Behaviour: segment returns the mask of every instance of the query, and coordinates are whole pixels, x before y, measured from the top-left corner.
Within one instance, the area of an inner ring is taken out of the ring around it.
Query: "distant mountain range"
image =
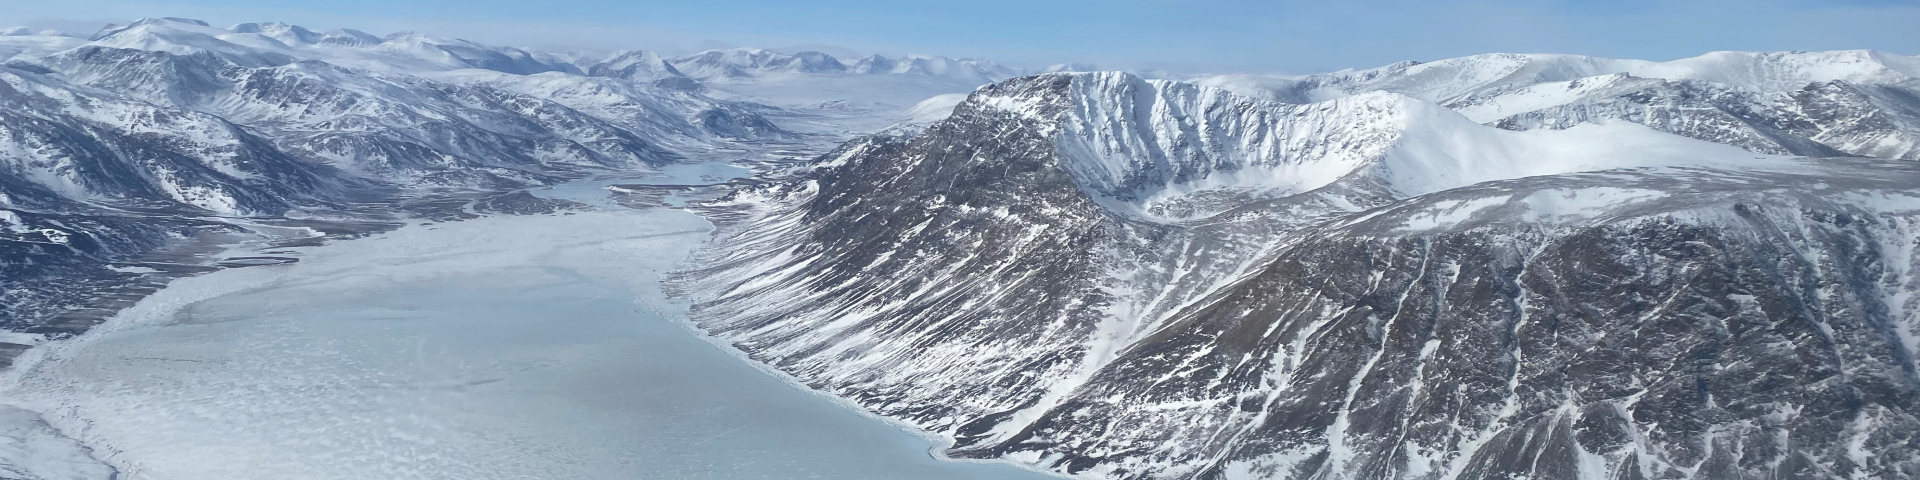
[[[929,75],[988,82],[1028,73],[982,59],[960,59],[923,55],[893,57],[871,55],[849,63],[820,52],[805,51],[784,53],[752,48],[707,51],[678,57],[665,57],[646,51],[622,51],[602,56],[571,53],[552,53],[520,48],[486,45],[464,40],[438,38],[409,32],[378,36],[349,28],[317,32],[299,26],[280,23],[245,23],[222,29],[188,18],[145,19],[125,25],[111,25],[84,39],[56,32],[33,32],[19,27],[0,32],[13,47],[11,54],[0,50],[0,59],[31,52],[24,45],[39,43],[39,51],[87,45],[169,52],[213,51],[241,56],[265,55],[260,58],[269,62],[275,53],[298,59],[323,60],[349,67],[377,66],[413,70],[483,69],[518,74],[554,72],[651,80],[680,75],[703,79],[723,79],[787,73]]]
[[[896,57],[873,55],[862,58],[850,65],[824,53],[806,51],[788,54],[753,48],[741,48],[729,50],[712,50],[682,57],[669,58],[647,51],[628,51],[618,52],[583,69],[590,75],[619,76],[623,78],[651,80],[669,77],[685,77],[722,81],[747,77],[789,74],[923,75],[986,83],[1019,75],[1023,72],[981,59],[953,59],[935,56],[911,55]]]
[[[1585,122],[1615,119],[1632,121],[1665,131],[1771,153],[1820,156],[1853,155],[1920,160],[1920,102],[1912,95],[1920,62],[1912,57],[1869,51],[1759,53],[1721,52],[1669,62],[1622,60],[1568,55],[1480,55],[1426,63],[1408,62],[1375,69],[1291,77],[1239,75],[1198,78],[1196,82],[1268,100],[1291,103],[1307,103],[1371,91],[1387,91],[1435,102],[1463,113],[1476,122],[1496,124],[1508,129],[1565,128]]]
[[[71,280],[138,277],[105,268],[197,231],[229,229],[234,218],[378,214],[364,202],[391,202],[443,189],[495,191],[665,165],[724,145],[791,145],[798,137],[762,117],[774,107],[708,97],[696,83],[644,83],[582,75],[578,67],[545,53],[409,34],[376,37],[352,30],[318,32],[283,24],[244,24],[225,30],[187,19],[149,19],[104,29],[89,39],[43,35],[0,36],[12,52],[0,72],[0,208],[8,212],[0,240],[8,246],[4,276],[6,302],[0,329],[65,334],[73,329],[35,324],[85,302],[52,278]]]

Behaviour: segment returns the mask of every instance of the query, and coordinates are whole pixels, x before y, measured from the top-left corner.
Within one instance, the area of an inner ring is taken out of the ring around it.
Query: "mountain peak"
[[[682,77],[686,76],[665,59],[655,52],[644,50],[617,51],[605,59],[586,68],[586,73],[591,76],[624,78],[632,80],[655,80],[671,77]]]
[[[195,25],[203,27],[207,27],[211,25],[206,22],[201,20],[177,17],[161,17],[156,20]]]
[[[316,32],[301,26],[277,22],[265,22],[261,23],[242,23],[229,28],[231,32],[263,35],[289,45],[314,45],[318,44],[353,47],[372,46],[383,42],[383,38],[353,29],[336,29],[323,32]]]

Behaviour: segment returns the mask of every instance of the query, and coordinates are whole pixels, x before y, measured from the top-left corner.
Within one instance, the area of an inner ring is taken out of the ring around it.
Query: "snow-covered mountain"
[[[1275,101],[1303,103],[1374,91],[1394,92],[1432,101],[1461,111],[1475,120],[1511,129],[1561,128],[1604,119],[1628,120],[1665,131],[1716,142],[1738,145],[1758,152],[1806,155],[1855,155],[1888,158],[1920,159],[1920,138],[1913,119],[1920,117],[1920,58],[1870,51],[1764,53],[1718,52],[1667,63],[1564,55],[1482,55],[1422,63],[1408,62],[1375,69],[1302,76],[1231,75],[1200,78],[1196,82]]]
[[[1801,59],[1802,65],[1763,73],[1752,65],[1697,67],[1682,78],[1652,80],[1561,57],[1486,74],[1454,66],[1423,83],[1409,80],[1413,65],[1302,80],[1294,90],[1165,82],[1112,73],[1040,75],[981,88],[925,128],[899,129],[844,145],[795,180],[744,192],[704,208],[726,223],[698,268],[678,280],[700,325],[803,382],[956,441],[948,455],[1009,459],[1088,478],[1899,478],[1920,469],[1906,439],[1920,430],[1916,291],[1920,165],[1891,158],[1836,158],[1838,147],[1680,129],[1696,110],[1675,106],[1663,124],[1642,117],[1595,115],[1550,125],[1518,125],[1502,93],[1564,89],[1630,102],[1649,89],[1699,101],[1829,85],[1902,92],[1906,79],[1848,62],[1843,54],[1720,55],[1716,58]],[[1819,108],[1739,110],[1746,133],[1782,131],[1804,112],[1854,105],[1838,96],[1801,95]],[[1851,129],[1900,136],[1874,115],[1819,115]]]
[[[0,328],[19,330],[86,303],[67,284],[128,277],[106,269],[107,262],[124,260],[201,233],[243,229],[232,224],[251,217],[385,215],[388,207],[407,209],[412,197],[521,188],[591,175],[646,170],[718,149],[777,148],[798,139],[761,115],[778,112],[774,107],[709,97],[696,83],[689,85],[592,76],[550,54],[407,33],[378,37],[352,30],[318,32],[282,23],[243,24],[225,29],[186,19],[147,19],[106,28],[88,40],[55,35],[8,36],[8,61],[0,67],[0,130],[0,211],[6,212],[10,259],[3,286],[10,307],[0,317]],[[646,54],[635,54],[611,69],[632,77],[645,68]]]
[[[294,204],[323,194],[330,168],[302,161],[272,147],[270,141],[215,115],[161,106],[52,80],[41,74],[0,67],[0,102],[8,107],[0,115],[0,151],[11,178],[5,196],[11,205],[50,207],[61,201],[127,202],[166,201],[222,214],[279,214]]]
[[[1021,74],[1018,70],[1003,66],[988,60],[975,58],[952,59],[947,57],[920,55],[908,55],[897,57],[887,57],[879,55],[872,55],[861,59],[850,67],[851,72],[865,74],[886,74],[935,76],[965,80],[989,82],[1008,78]]]
[[[750,77],[778,73],[838,73],[847,71],[847,67],[832,56],[817,52],[800,52],[793,54],[784,54],[761,49],[742,48],[729,50],[712,50],[670,60],[675,67],[691,76],[702,78]]]
[[[931,95],[966,91],[1016,73],[985,61],[913,56],[902,59],[900,70],[857,75],[832,56],[810,52],[784,54],[748,48],[669,59],[643,49],[594,58],[491,45],[408,32],[381,36],[350,29],[319,31],[282,23],[246,23],[223,29],[192,19],[151,18],[105,28],[89,36],[11,30],[0,36],[0,102],[11,106],[0,117],[0,204],[21,263],[10,263],[4,286],[10,307],[0,318],[0,328],[20,329],[86,302],[48,277],[82,281],[117,276],[103,266],[174,242],[198,229],[233,229],[229,217],[339,214],[370,201],[387,202],[446,189],[488,191],[525,187],[593,174],[646,169],[718,151],[763,151],[844,139],[866,128],[893,122],[895,111]],[[732,84],[732,89],[709,88],[709,82]]]
[[[552,71],[578,73],[578,67],[551,54],[510,47],[491,46],[463,40],[445,39],[412,32],[397,33],[381,37],[350,29],[314,32],[298,26],[275,23],[247,23],[228,28],[213,27],[197,20],[169,18],[149,18],[123,25],[110,25],[91,37],[90,46],[184,54],[213,53],[250,66],[281,64],[294,60],[318,60],[349,68],[405,72],[436,71],[475,68],[522,74]]]
[[[676,68],[665,58],[654,52],[642,50],[615,52],[604,59],[589,66],[585,70],[587,75],[598,77],[610,77],[637,80],[651,81],[669,78],[681,78],[687,76]]]

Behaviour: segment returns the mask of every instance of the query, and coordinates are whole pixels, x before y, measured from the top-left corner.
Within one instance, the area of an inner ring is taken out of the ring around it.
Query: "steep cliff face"
[[[824,157],[801,180],[741,193],[705,208],[724,225],[704,269],[687,273],[678,286],[697,300],[694,320],[755,357],[868,408],[955,439],[949,455],[1013,459],[1063,472],[1103,478],[1826,478],[1914,475],[1920,462],[1900,446],[1920,429],[1910,410],[1916,394],[1912,267],[1920,171],[1912,165],[1763,156],[1623,123],[1519,133],[1487,127],[1426,101],[1381,93],[1306,105],[1275,104],[1206,88],[1106,74],[1056,74],[1017,79],[982,89],[919,134],[865,138]]]

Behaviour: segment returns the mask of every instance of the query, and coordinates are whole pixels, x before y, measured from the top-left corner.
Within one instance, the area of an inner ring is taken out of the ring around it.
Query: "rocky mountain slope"
[[[1703,67],[1656,80],[1616,75],[1602,88],[1584,83],[1604,68],[1534,67],[1501,75],[1448,71],[1420,90],[1355,86],[1315,103],[1278,102],[1202,85],[1143,80],[1122,74],[1053,74],[1010,80],[976,91],[939,122],[858,140],[820,158],[802,176],[703,207],[724,226],[699,268],[679,280],[700,325],[808,384],[954,440],[950,456],[1008,459],[1087,478],[1902,478],[1920,475],[1920,459],[1907,445],[1920,430],[1912,407],[1920,390],[1920,322],[1914,301],[1920,167],[1884,150],[1882,158],[1835,158],[1841,144],[1775,134],[1806,119],[1797,112],[1851,109],[1851,100],[1801,95],[1821,107],[1740,110],[1761,119],[1708,130],[1690,117],[1661,124],[1645,117],[1521,115],[1559,107],[1593,113],[1651,90],[1688,98],[1700,91],[1752,97],[1805,78],[1796,93],[1847,79],[1733,75]],[[1806,130],[1908,134],[1873,115],[1823,115],[1833,126]],[[1491,109],[1538,90],[1591,90],[1518,112]],[[1855,76],[1868,89],[1903,90],[1902,77]],[[1405,76],[1408,66],[1323,80]]]

